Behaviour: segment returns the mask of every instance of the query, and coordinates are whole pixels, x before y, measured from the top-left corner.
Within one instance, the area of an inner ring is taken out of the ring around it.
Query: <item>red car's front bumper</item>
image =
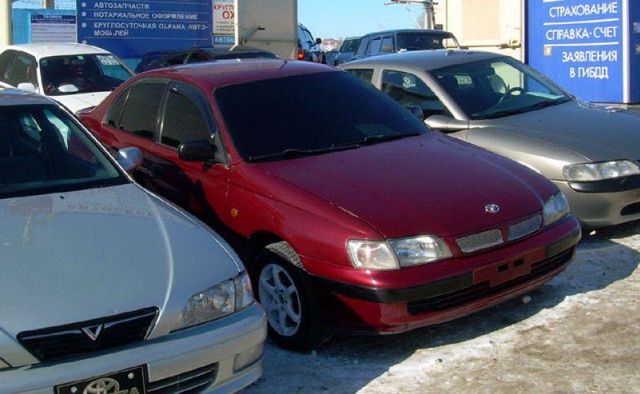
[[[553,228],[521,242],[492,251],[449,262],[457,267],[454,275],[429,281],[429,266],[424,266],[421,272],[413,273],[425,277],[423,284],[405,288],[382,288],[348,284],[315,277],[317,294],[323,305],[323,318],[327,324],[338,329],[359,332],[397,333],[452,320],[522,295],[541,285],[563,271],[573,258],[577,244],[581,237],[580,227],[575,219],[569,218]],[[460,265],[469,267],[468,271],[460,273]],[[441,266],[436,272],[441,273]]]

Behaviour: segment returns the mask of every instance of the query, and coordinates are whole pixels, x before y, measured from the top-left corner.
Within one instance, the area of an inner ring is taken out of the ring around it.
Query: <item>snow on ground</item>
[[[322,392],[341,393],[483,392],[500,393],[527,392],[640,392],[640,268],[640,223],[633,223],[585,237],[579,247],[576,259],[565,272],[530,294],[531,301],[526,303],[519,299],[440,326],[431,327],[400,335],[381,337],[334,337],[315,352],[307,354],[288,352],[268,343],[264,359],[265,375],[259,382],[247,389],[247,393],[318,393]]]

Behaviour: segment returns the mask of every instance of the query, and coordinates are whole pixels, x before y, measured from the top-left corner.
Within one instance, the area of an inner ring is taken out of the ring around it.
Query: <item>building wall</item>
[[[476,49],[502,53],[523,61],[525,56],[524,43],[525,11],[524,0],[439,0],[435,7],[436,17],[436,24],[455,34],[462,45],[471,49]]]

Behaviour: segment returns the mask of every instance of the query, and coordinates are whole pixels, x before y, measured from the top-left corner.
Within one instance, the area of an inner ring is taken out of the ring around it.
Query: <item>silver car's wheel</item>
[[[279,264],[267,264],[262,268],[259,278],[258,285],[259,297],[262,304],[266,311],[267,319],[269,324],[275,332],[284,337],[290,337],[297,334],[302,321],[302,314],[300,296],[294,281],[286,270],[282,268]]]

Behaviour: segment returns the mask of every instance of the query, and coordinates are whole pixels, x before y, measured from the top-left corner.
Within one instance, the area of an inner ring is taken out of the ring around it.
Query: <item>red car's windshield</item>
[[[254,161],[323,153],[336,150],[357,148],[367,144],[414,136],[428,131],[423,122],[372,86],[342,72],[321,73],[266,80],[230,86],[219,89],[215,94],[236,147],[245,160]]]

